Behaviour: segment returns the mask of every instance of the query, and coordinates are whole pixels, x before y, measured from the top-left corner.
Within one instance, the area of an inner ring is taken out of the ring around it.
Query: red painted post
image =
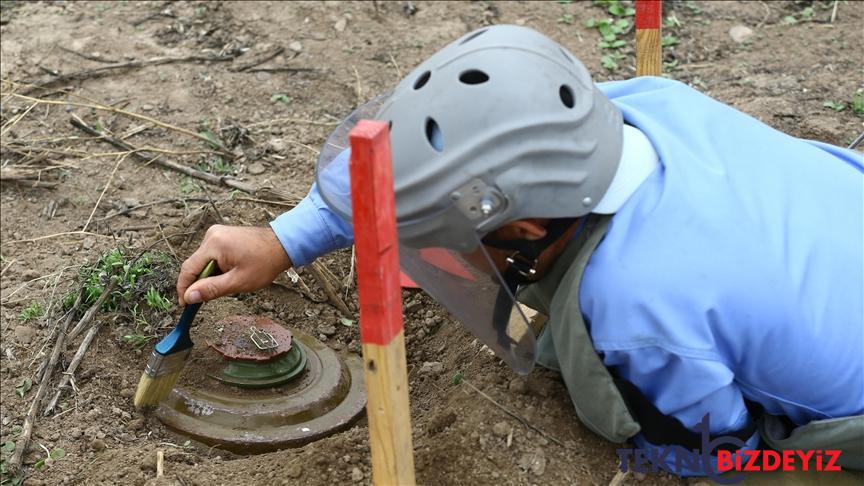
[[[647,75],[658,76],[662,74],[662,47],[661,34],[662,0],[636,0],[636,17],[635,21],[636,29],[636,58],[637,76],[643,76]]]
[[[350,166],[353,222],[357,262],[357,272],[360,309],[360,330],[368,401],[367,405],[374,484],[414,484],[414,469],[402,311],[399,261],[389,128],[385,122],[361,120],[350,133],[351,155]]]

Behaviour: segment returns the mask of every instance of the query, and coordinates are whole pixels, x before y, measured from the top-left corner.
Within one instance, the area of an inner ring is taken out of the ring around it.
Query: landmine
[[[366,398],[361,358],[348,354],[339,354],[313,337],[297,330],[292,331],[267,318],[255,316],[231,316],[215,324],[214,329],[221,329],[221,336],[205,350],[197,350],[183,374],[188,377],[202,377],[188,384],[183,380],[158,407],[156,415],[168,428],[203,444],[241,454],[254,454],[303,445],[349,427],[365,408]]]

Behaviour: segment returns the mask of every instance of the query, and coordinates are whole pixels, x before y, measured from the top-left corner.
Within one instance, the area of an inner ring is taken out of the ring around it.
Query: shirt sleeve
[[[659,347],[644,347],[639,349],[607,351],[603,353],[604,363],[615,370],[620,376],[634,384],[663,413],[677,418],[686,427],[691,430],[709,413],[711,435],[717,435],[737,431],[745,427],[751,419],[747,410],[742,393],[734,381],[734,373],[723,363],[715,360],[683,356]],[[705,470],[688,469],[676,472],[675,456],[664,459],[668,468],[678,474],[690,476],[705,476]],[[649,451],[657,446],[649,442],[641,433],[633,439],[637,448]],[[759,443],[758,433],[754,433],[746,442],[745,450],[755,448]],[[712,470],[717,471],[716,458],[712,458]],[[659,453],[654,457],[663,457]]]
[[[294,265],[299,266],[307,265],[318,257],[335,250],[351,246],[353,242],[353,229],[351,225],[329,209],[322,199],[318,189],[317,184],[313,184],[309,193],[298,205],[276,218],[270,225]],[[346,180],[348,175],[344,173]]]

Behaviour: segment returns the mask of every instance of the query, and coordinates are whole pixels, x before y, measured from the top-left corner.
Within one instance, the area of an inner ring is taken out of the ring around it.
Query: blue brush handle
[[[202,304],[200,303],[186,305],[177,324],[173,330],[155,346],[155,351],[160,354],[165,355],[171,354],[175,352],[191,348],[193,345],[190,335],[191,324]],[[199,276],[197,280],[209,277],[216,269],[216,265],[215,260],[211,260],[205,267]]]
[[[180,350],[191,348],[193,345],[190,335],[191,324],[201,306],[201,303],[187,305],[184,309],[182,314],[175,328],[155,346],[155,351],[163,355],[167,355]]]

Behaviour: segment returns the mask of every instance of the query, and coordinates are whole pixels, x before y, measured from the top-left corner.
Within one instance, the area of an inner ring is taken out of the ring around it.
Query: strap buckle
[[[532,278],[536,275],[536,270],[535,268],[539,260],[530,258],[522,255],[518,250],[506,258],[506,261],[510,267],[523,277],[526,278]]]

